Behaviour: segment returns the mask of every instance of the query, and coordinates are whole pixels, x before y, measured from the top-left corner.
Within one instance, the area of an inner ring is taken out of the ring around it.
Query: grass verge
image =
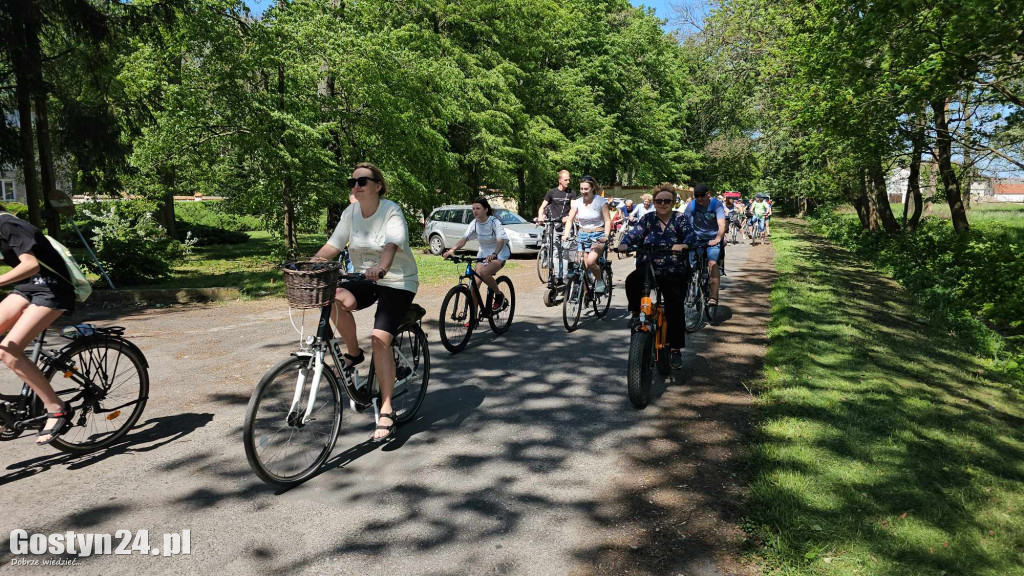
[[[170,278],[154,283],[136,287],[176,289],[184,288],[239,287],[245,296],[252,297],[283,295],[284,290],[277,261],[271,255],[278,242],[267,231],[248,232],[250,239],[245,243],[229,245],[218,245],[194,248],[191,256],[175,267]],[[413,247],[422,286],[454,284],[460,269],[439,257],[423,253],[421,248]],[[300,253],[313,254],[323,244],[324,236],[316,234],[299,235]],[[523,264],[511,259],[503,270],[512,270]]]
[[[769,574],[943,575],[1024,575],[1024,420],[1019,395],[988,363],[961,350],[953,339],[914,320],[918,314],[906,292],[844,251],[825,244],[802,223],[777,222],[772,231],[779,277],[772,288],[769,345],[760,397],[761,421],[756,433],[752,459],[753,474],[747,527]]]

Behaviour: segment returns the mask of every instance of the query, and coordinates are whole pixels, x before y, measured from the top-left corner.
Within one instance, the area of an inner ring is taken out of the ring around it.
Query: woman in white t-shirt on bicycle
[[[480,197],[473,202],[472,207],[474,219],[467,228],[461,239],[450,249],[443,254],[444,259],[449,257],[471,240],[476,239],[479,245],[477,257],[486,259],[476,265],[476,272],[495,295],[491,311],[498,311],[503,307],[505,298],[494,278],[495,274],[503,267],[510,256],[509,237],[499,219],[495,216],[486,198]],[[476,292],[472,290],[474,299],[478,298]],[[477,306],[482,309],[482,303],[477,302]]]
[[[352,311],[365,309],[376,303],[372,340],[373,361],[381,391],[381,406],[376,428],[371,438],[377,442],[393,437],[395,422],[391,402],[396,376],[394,357],[390,349],[393,339],[410,308],[418,288],[418,270],[409,245],[407,224],[400,208],[396,203],[383,198],[387,189],[383,174],[374,164],[363,163],[356,165],[348,184],[356,201],[345,209],[335,230],[327,242],[315,255],[314,259],[334,260],[347,248],[355,271],[365,275],[366,280],[341,282],[337,289],[331,317],[340,332],[348,351],[343,356],[346,369],[365,361],[364,351],[358,347],[357,328]]]
[[[604,293],[606,288],[603,279],[603,275],[597,263],[600,256],[604,251],[611,232],[611,220],[610,211],[605,198],[596,195],[597,184],[591,176],[583,176],[579,182],[580,197],[573,201],[566,222],[572,223],[575,218],[579,224],[578,239],[583,249],[586,253],[585,266],[593,273],[596,280],[595,289],[597,293]],[[567,241],[569,237],[571,226],[566,226],[562,241]]]

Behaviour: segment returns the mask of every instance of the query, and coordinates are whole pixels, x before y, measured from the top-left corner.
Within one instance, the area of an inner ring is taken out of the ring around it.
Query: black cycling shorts
[[[31,304],[55,310],[60,310],[69,313],[74,311],[75,307],[75,301],[73,297],[69,297],[64,294],[57,294],[47,290],[26,292],[15,288],[10,292],[25,299]]]
[[[416,293],[405,290],[382,286],[374,282],[364,280],[341,282],[337,288],[347,290],[355,296],[357,310],[362,310],[377,303],[374,321],[374,329],[386,331],[394,336],[408,313]]]

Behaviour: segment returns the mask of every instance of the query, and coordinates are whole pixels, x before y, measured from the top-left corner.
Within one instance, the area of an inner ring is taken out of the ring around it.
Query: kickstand
[[[372,403],[374,412],[375,426],[379,425],[380,411],[378,405],[378,398],[374,397],[372,400]]]

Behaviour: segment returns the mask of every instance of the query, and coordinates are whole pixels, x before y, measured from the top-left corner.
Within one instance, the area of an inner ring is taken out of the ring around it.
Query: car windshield
[[[498,209],[494,211],[496,216],[503,225],[522,224],[527,222],[519,215],[507,209]]]

